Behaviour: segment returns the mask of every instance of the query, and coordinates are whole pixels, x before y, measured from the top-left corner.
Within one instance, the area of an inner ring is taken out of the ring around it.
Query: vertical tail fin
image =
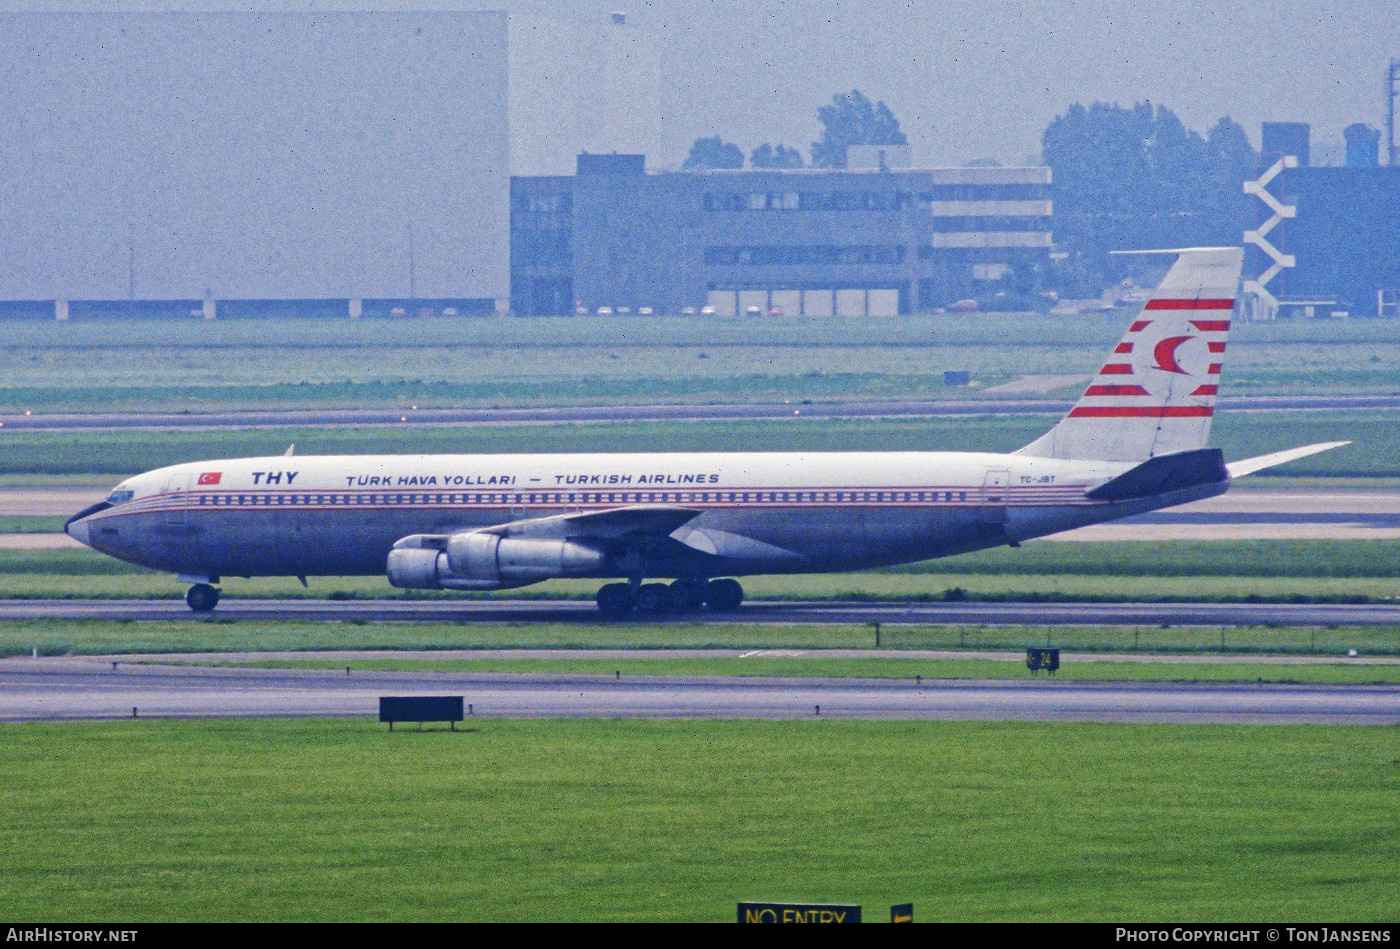
[[[1051,458],[1139,462],[1157,456],[1206,447],[1242,265],[1243,249],[1235,248],[1196,248],[1161,252],[1178,254],[1178,259],[1071,411],[1049,432],[1020,450],[1020,454]]]

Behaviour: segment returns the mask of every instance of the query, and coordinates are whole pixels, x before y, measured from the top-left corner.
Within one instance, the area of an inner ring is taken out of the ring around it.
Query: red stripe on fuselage
[[[1192,320],[1190,325],[1203,332],[1221,332],[1228,331],[1231,324],[1231,320]]]
[[[1133,374],[1133,367],[1129,364],[1105,364],[1100,371],[1100,375],[1128,375]]]

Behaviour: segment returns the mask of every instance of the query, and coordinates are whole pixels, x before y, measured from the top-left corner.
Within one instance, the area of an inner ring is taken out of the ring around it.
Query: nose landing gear
[[[192,586],[186,593],[185,600],[190,609],[198,613],[210,612],[216,607],[219,600],[220,592],[217,588],[207,583],[199,583]]]

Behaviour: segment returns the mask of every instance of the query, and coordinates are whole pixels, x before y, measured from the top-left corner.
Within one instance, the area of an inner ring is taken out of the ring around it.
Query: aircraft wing
[[[1265,469],[1325,451],[1350,444],[1350,441],[1337,441],[1309,445],[1228,463],[1225,467],[1231,478],[1238,478]]]
[[[663,506],[634,506],[525,519],[481,529],[479,532],[514,538],[618,540],[632,538],[656,538],[665,537],[700,514],[700,510]]]
[[[625,545],[671,541],[669,535],[700,514],[698,510],[658,506],[637,506],[524,519],[473,530],[464,530],[459,533],[489,535],[501,538],[548,541],[570,541],[593,545],[621,542]],[[394,543],[395,549],[429,549],[445,551],[453,537],[459,534],[418,534],[407,536]]]

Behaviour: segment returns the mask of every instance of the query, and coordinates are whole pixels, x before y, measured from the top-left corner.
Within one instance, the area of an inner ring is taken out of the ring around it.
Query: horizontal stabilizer
[[[1087,498],[1099,501],[1120,501],[1162,494],[1188,488],[1225,481],[1227,477],[1222,451],[1218,449],[1200,449],[1154,457],[1086,493]]]
[[[1231,478],[1236,478],[1325,451],[1350,444],[1350,441],[1335,441],[1304,446],[1257,457],[1236,461],[1228,464],[1226,468]]]

